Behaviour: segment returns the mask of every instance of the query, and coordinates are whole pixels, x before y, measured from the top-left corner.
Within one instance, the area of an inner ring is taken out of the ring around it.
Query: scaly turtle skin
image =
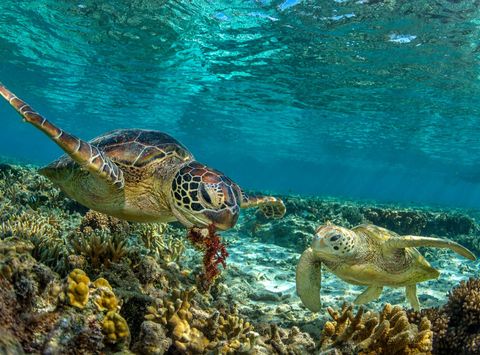
[[[319,227],[310,247],[302,255],[297,266],[296,275],[297,293],[306,307],[315,312],[320,311],[321,263],[337,276],[348,283],[367,286],[366,290],[356,298],[355,303],[360,304],[367,303],[378,298],[384,286],[406,288],[406,296],[412,307],[417,311],[420,307],[416,292],[416,284],[431,279],[438,278],[440,273],[430,265],[415,247],[427,247],[448,248],[471,260],[476,260],[475,255],[461,245],[447,239],[417,236],[400,236],[389,230],[373,225],[362,225],[349,229],[330,224],[326,224]]]
[[[0,83],[0,93],[17,111],[23,118],[43,132],[68,153],[39,171],[60,187],[67,195],[89,208],[124,220],[142,222],[168,222],[178,220],[188,228],[205,228],[214,224],[216,229],[225,230],[234,226],[238,218],[240,208],[259,207],[269,218],[281,218],[285,212],[285,207],[282,201],[274,197],[264,196],[247,196],[240,187],[222,173],[196,161],[191,153],[179,142],[167,134],[151,130],[129,129],[116,130],[105,134],[88,142],[82,140],[58,128],[32,109]]]

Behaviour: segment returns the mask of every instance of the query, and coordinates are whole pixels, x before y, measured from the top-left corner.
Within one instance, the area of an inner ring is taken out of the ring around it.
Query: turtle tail
[[[38,113],[30,106],[10,91],[0,82],[0,94],[23,118],[27,122],[31,124],[43,132],[48,136],[76,162],[85,169],[110,182],[120,188],[124,186],[124,181],[122,172],[115,163],[108,158],[95,146],[72,135],[60,129]]]

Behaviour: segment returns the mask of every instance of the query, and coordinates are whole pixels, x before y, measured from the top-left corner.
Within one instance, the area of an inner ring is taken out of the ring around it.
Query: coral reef
[[[367,354],[431,354],[433,334],[430,321],[424,316],[421,320],[419,326],[409,323],[406,312],[397,306],[393,307],[387,304],[381,312],[377,314],[373,312],[365,312],[361,307],[354,316],[353,311],[353,306],[344,304],[340,312],[327,308],[332,320],[325,324],[320,342],[321,350],[332,349],[337,349],[346,354],[354,353]]]
[[[419,317],[426,317],[431,321],[433,330],[435,334],[433,345],[434,354],[450,354],[454,353],[467,354],[476,354],[480,353],[480,279],[474,279],[472,278],[467,281],[463,281],[449,293],[447,304],[439,309],[433,308],[425,309],[420,312],[409,311],[409,315],[410,321],[418,323]]]
[[[319,221],[329,220],[347,226],[373,220],[399,232],[443,235],[467,240],[480,247],[474,233],[480,229],[471,218],[461,213],[445,213],[441,211],[403,209],[329,200],[286,197],[288,214],[286,219],[272,222],[250,210],[235,230],[223,235],[232,246],[228,269],[220,271],[228,255],[220,238],[212,228],[207,234],[194,229],[189,236],[193,243],[188,242],[183,227],[174,225],[129,223],[87,210],[68,199],[31,168],[0,165],[0,310],[0,352],[28,353],[95,354],[133,353],[144,354],[187,353],[227,354],[305,354],[327,351],[350,353],[384,353],[387,345],[401,353],[429,353],[433,335],[433,353],[474,353],[478,347],[480,289],[478,280],[465,281],[452,291],[447,305],[418,312],[408,311],[408,322],[401,308],[387,306],[381,312],[358,310],[356,315],[348,305],[337,311],[329,310],[331,319],[323,326],[325,315],[313,316],[299,306],[291,285],[289,274],[298,257],[294,252],[273,251],[272,242],[303,250]],[[268,241],[256,250],[252,248],[249,237]],[[290,269],[287,273],[273,275],[270,269]],[[342,298],[332,292],[334,303]],[[261,262],[266,268],[255,268]]]
[[[449,211],[420,208],[415,209],[391,205],[379,205],[362,203],[351,201],[341,201],[333,199],[324,199],[312,197],[290,196],[280,196],[286,205],[287,212],[284,218],[278,221],[266,221],[263,216],[255,211],[246,211],[246,221],[240,228],[241,232],[263,241],[268,241],[280,245],[291,246],[293,240],[299,252],[304,250],[308,246],[316,228],[319,224],[329,221],[337,225],[350,228],[362,223],[371,223],[386,228],[402,235],[431,235],[448,237],[464,244],[476,253],[480,253],[480,245],[477,237],[469,241],[472,243],[463,243],[463,239],[480,232],[480,228],[473,218],[462,211]]]
[[[89,295],[89,290],[90,280],[83,270],[78,269],[74,269],[70,274],[67,279],[68,283],[67,290],[67,294],[70,305],[80,308],[84,308],[88,301]]]
[[[115,343],[127,341],[130,335],[129,329],[126,321],[121,315],[114,311],[109,311],[105,316],[101,324],[102,330],[106,337],[108,342]]]

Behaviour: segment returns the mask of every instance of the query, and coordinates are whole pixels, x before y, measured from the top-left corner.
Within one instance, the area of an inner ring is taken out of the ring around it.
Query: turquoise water
[[[480,208],[480,110],[479,57],[480,13],[478,1],[297,1],[61,1],[55,0],[21,1],[5,0],[0,2],[0,81],[50,119],[66,130],[88,140],[108,130],[123,127],[158,129],[173,135],[185,144],[199,160],[221,170],[245,188],[321,195]],[[60,155],[60,149],[32,127],[22,123],[16,113],[4,102],[0,102],[0,155],[35,164],[44,164]]]

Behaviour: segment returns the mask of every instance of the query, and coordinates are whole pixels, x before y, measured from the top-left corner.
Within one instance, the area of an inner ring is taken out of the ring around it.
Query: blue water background
[[[0,81],[61,127],[87,140],[115,128],[136,127],[161,130],[173,135],[185,144],[199,160],[223,171],[245,188],[318,195],[325,195],[419,204],[440,204],[449,206],[480,207],[480,100],[479,67],[480,6],[478,1],[294,1],[149,1],[50,0],[22,1],[2,0],[0,4]],[[14,111],[4,102],[0,102],[0,155],[42,165],[59,156],[61,151],[32,127],[22,123]]]

